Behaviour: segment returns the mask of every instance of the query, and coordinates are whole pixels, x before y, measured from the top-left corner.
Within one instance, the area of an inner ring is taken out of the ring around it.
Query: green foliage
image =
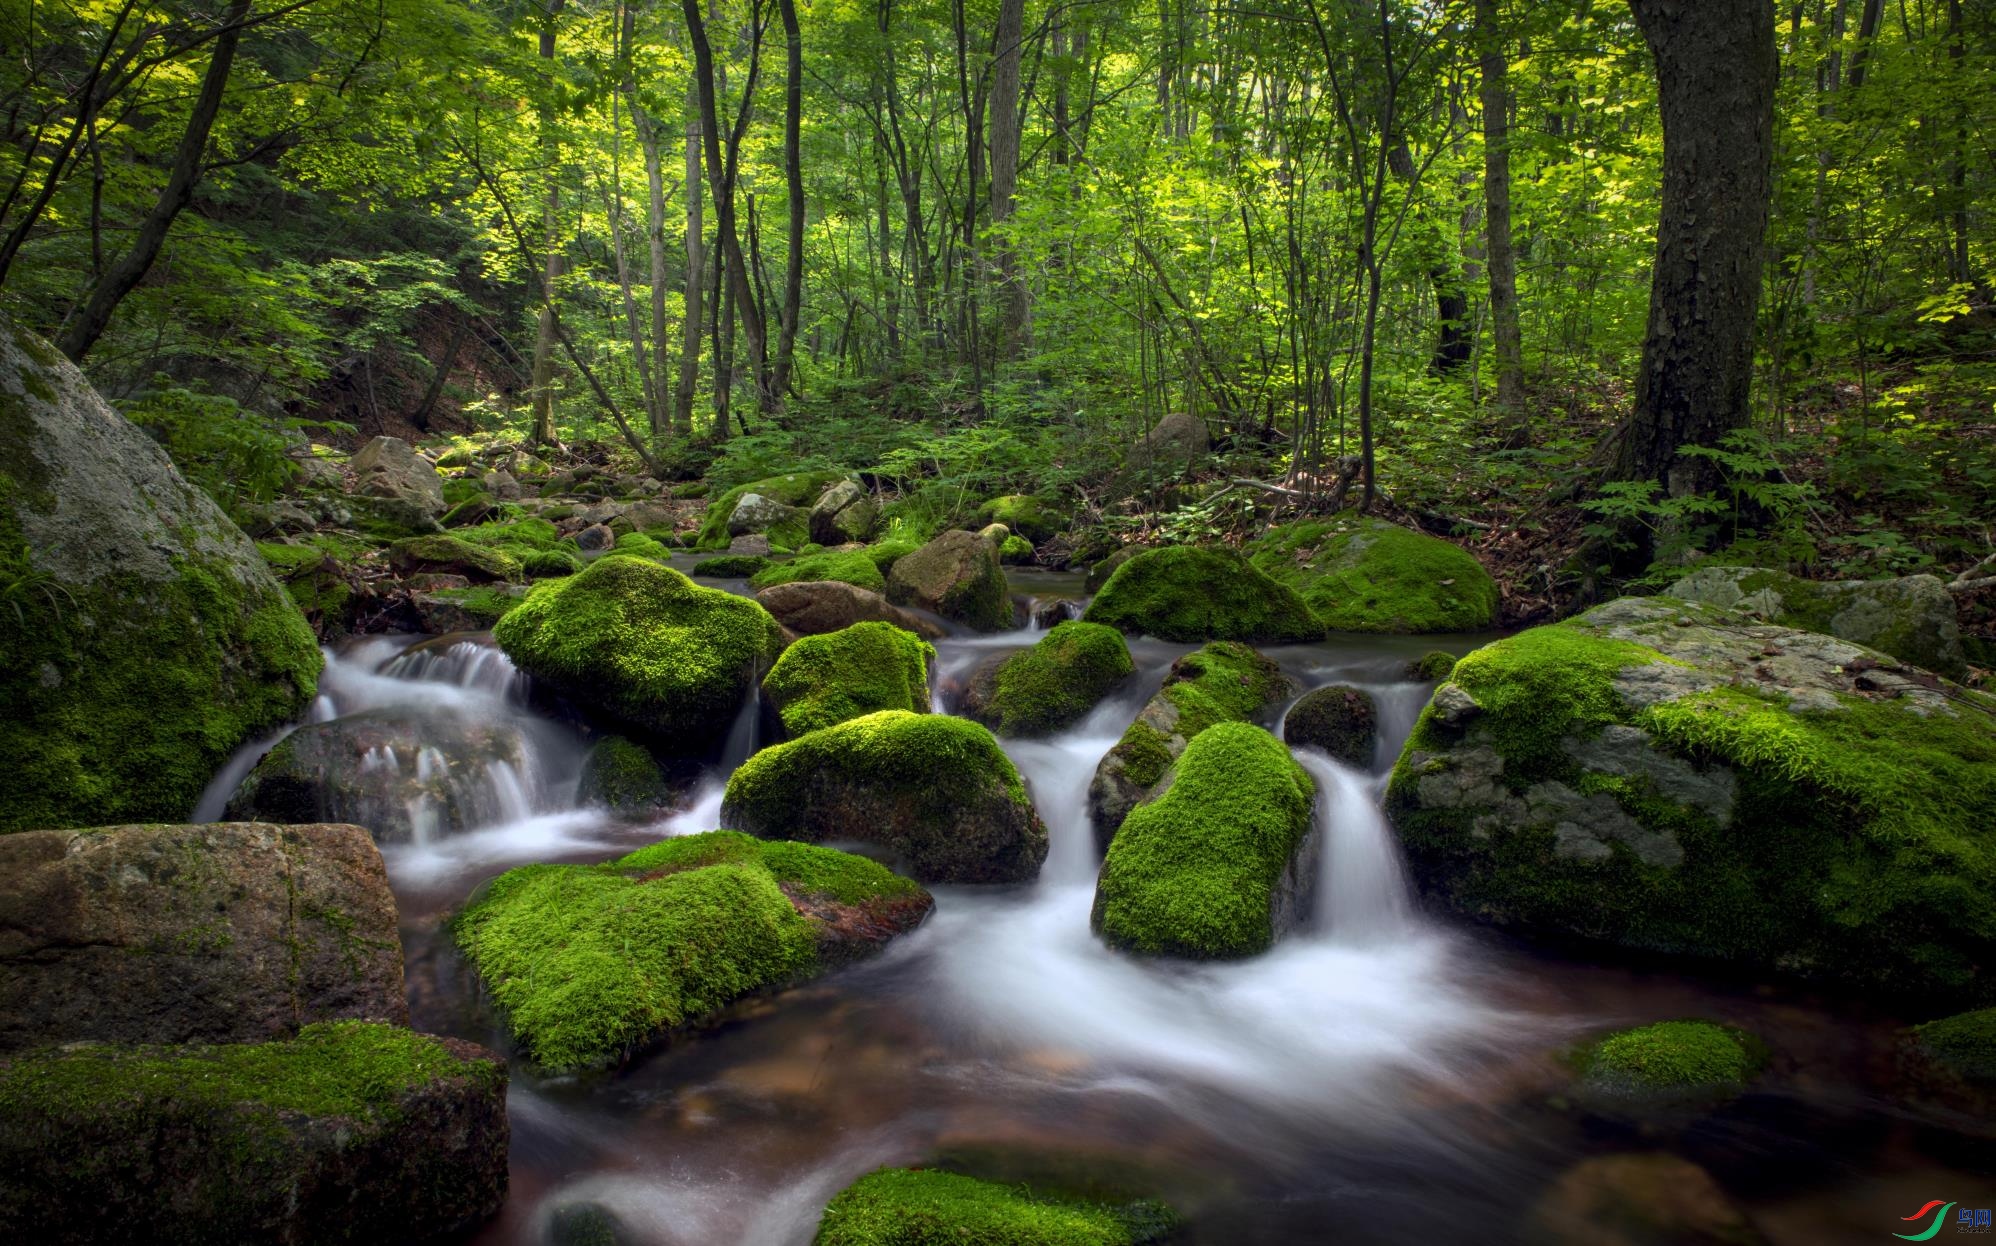
[[[1215,639],[1260,642],[1295,642],[1319,639],[1324,629],[1296,591],[1269,578],[1232,550],[1195,547],[1172,547],[1140,552],[1118,567],[1084,612],[1082,619],[1167,641],[1189,643]]]
[[[272,421],[242,408],[230,398],[198,392],[171,384],[169,378],[158,377],[154,388],[122,406],[123,414],[160,441],[183,474],[235,516],[248,504],[268,502],[291,483],[298,470],[287,454],[288,444],[285,434],[307,426],[300,420]]]
[[[1165,1241],[1177,1224],[1177,1216],[1161,1204],[1145,1201],[1116,1205],[1089,1202],[1025,1188],[997,1184],[937,1170],[882,1169],[865,1176],[835,1197],[825,1211],[815,1241],[816,1246],[952,1246],[973,1241],[981,1246],[1132,1246]]]
[[[833,633],[801,637],[786,648],[762,683],[763,692],[777,712],[787,733],[794,737],[882,710],[928,711],[928,664],[934,657],[934,648],[926,641],[886,622],[860,622]]]

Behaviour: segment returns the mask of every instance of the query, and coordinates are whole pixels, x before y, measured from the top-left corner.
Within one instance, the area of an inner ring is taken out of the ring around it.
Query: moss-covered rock
[[[1274,662],[1245,645],[1233,642],[1216,642],[1177,660],[1162,685],[1099,765],[1089,788],[1089,809],[1099,847],[1106,848],[1130,810],[1159,790],[1173,763],[1197,734],[1222,721],[1264,721],[1294,693],[1295,685]]]
[[[1030,648],[998,658],[978,671],[970,683],[962,712],[1007,737],[1029,737],[1050,735],[1076,722],[1135,671],[1123,636],[1111,627],[1076,621],[1058,623]]]
[[[1320,639],[1324,629],[1295,591],[1261,573],[1231,549],[1182,546],[1139,552],[1117,567],[1084,612],[1082,619],[1177,643],[1228,640],[1262,643],[1300,642]]]
[[[798,843],[765,843],[737,832],[721,831],[666,840],[600,865],[531,865],[508,871],[479,891],[450,927],[524,1054],[545,1067],[561,1069],[609,1066],[672,1031],[703,1022],[746,994],[798,982],[866,953],[920,923],[934,903],[921,887],[862,857]]]
[[[1110,945],[1133,953],[1213,959],[1251,956],[1266,950],[1309,909],[1318,847],[1312,817],[1316,786],[1282,743],[1260,728],[1244,723],[1218,723],[1193,738],[1175,764],[1173,783],[1161,796],[1132,810],[1109,846],[1098,882],[1092,916],[1093,927]]]
[[[1500,594],[1493,579],[1474,557],[1450,542],[1384,521],[1349,512],[1324,520],[1306,520],[1274,528],[1248,545],[1255,567],[1299,592],[1325,626],[1333,631],[1404,633],[1479,631],[1495,625]]]
[[[1679,1156],[1660,1151],[1598,1155],[1583,1160],[1558,1177],[1539,1199],[1522,1228],[1520,1239],[1549,1246],[1764,1246],[1766,1239],[1707,1170]]]
[[[1923,1057],[1965,1081],[1996,1092],[1996,1008],[1987,1008],[1917,1025],[1909,1031],[1911,1041]]]
[[[814,1246],[951,1246],[972,1242],[980,1246],[1140,1246],[1167,1241],[1179,1222],[1172,1210],[1157,1202],[1101,1203],[935,1170],[883,1169],[867,1175],[835,1197],[823,1213]]]
[[[181,477],[155,442],[107,406],[78,371],[47,344],[0,318],[0,664],[0,826],[1,830],[185,819],[209,779],[239,745],[298,717],[311,704],[322,659],[311,627],[252,545],[211,500]]]
[[[1967,672],[1954,598],[1936,576],[1922,575],[1874,581],[1816,582],[1772,570],[1737,567],[1702,567],[1666,589],[1666,596],[1718,606],[1764,622],[1837,636],[1956,680]]]
[[[880,514],[879,504],[867,490],[855,481],[841,480],[827,487],[813,504],[807,521],[811,539],[827,546],[868,540],[877,526]]]
[[[987,633],[1012,627],[1013,617],[1008,588],[994,547],[973,533],[950,529],[916,550],[894,559],[887,579],[886,596],[891,603],[926,610]]]
[[[692,572],[695,577],[728,579],[735,578],[750,578],[776,564],[765,555],[721,555],[704,559],[694,565]]]
[[[924,639],[885,622],[860,622],[833,633],[802,637],[786,648],[762,683],[762,691],[788,736],[794,737],[883,710],[929,712],[928,664],[934,657],[934,648]]]
[[[345,635],[355,623],[359,578],[353,565],[365,548],[334,536],[314,536],[293,544],[258,543],[257,549],[269,568],[318,635],[332,637]]]
[[[1012,764],[985,727],[960,719],[898,711],[883,711],[814,732],[751,756],[729,780],[722,810],[722,822],[762,837],[875,843],[908,864],[911,873],[923,882],[1014,883],[1034,879],[1047,852],[1047,835]]]
[[[439,534],[409,538],[395,543],[388,552],[391,565],[404,574],[437,573],[461,575],[475,582],[516,581],[523,575],[519,561],[501,549],[478,545],[451,535]]]
[[[452,535],[462,540],[504,553],[518,562],[524,575],[535,578],[569,575],[581,570],[583,564],[575,541],[561,536],[554,524],[544,517],[495,520],[455,531]]]
[[[1017,535],[1007,535],[1001,543],[999,549],[1001,562],[1008,564],[1023,565],[1034,563],[1036,555],[1035,548],[1031,542]]]
[[[828,486],[843,478],[843,473],[836,471],[791,473],[750,482],[728,490],[710,504],[694,543],[697,549],[719,549],[727,546],[730,536],[729,523],[743,495],[754,494],[786,507],[799,508],[812,504]],[[809,540],[806,512],[799,510],[792,523],[766,532],[772,542],[791,549]]]
[[[517,585],[484,584],[472,586],[427,589],[411,593],[410,604],[415,611],[425,634],[442,635],[458,632],[488,630],[525,600],[525,588]]]
[[[662,564],[666,563],[670,556],[670,551],[656,539],[638,531],[629,531],[617,536],[611,550],[619,554],[647,559]]]
[[[1453,670],[1457,660],[1455,655],[1441,651],[1431,651],[1408,663],[1407,677],[1415,682],[1438,683],[1446,679]]]
[[[1612,1033],[1587,1045],[1576,1055],[1576,1093],[1588,1104],[1635,1111],[1670,1106],[1709,1107],[1739,1094],[1768,1061],[1765,1047],[1753,1035],[1734,1027],[1696,1019],[1661,1022]]]
[[[577,576],[542,583],[494,628],[494,637],[520,669],[596,713],[680,748],[709,749],[719,746],[750,689],[781,646],[781,629],[754,601],[695,585],[677,571],[640,559],[614,553],[599,559]]]
[[[878,566],[865,549],[833,551],[797,557],[787,562],[769,563],[753,574],[750,581],[751,587],[761,589],[777,585],[800,582],[838,581],[876,592],[883,592],[887,584]]]
[[[683,800],[691,786],[693,776],[663,764],[648,748],[623,736],[609,735],[597,741],[585,756],[576,796],[579,802],[603,806],[619,814],[641,816],[676,808]]]
[[[1001,523],[1012,533],[1036,545],[1051,539],[1065,528],[1068,518],[1057,505],[1043,498],[1027,495],[1006,495],[986,501],[976,514],[982,523]]]
[[[192,1047],[90,1046],[45,1050],[0,1060],[0,1238],[58,1246],[136,1241],[171,1244],[426,1241],[464,1230],[499,1209],[507,1184],[506,1064],[470,1043],[357,1020],[309,1024],[287,1041]]]
[[[1898,672],[1892,659],[1830,636],[1742,622],[1722,610],[1660,598],[1625,598],[1558,625],[1529,630],[1463,657],[1422,715],[1390,783],[1387,805],[1421,887],[1438,901],[1478,920],[1545,936],[1728,961],[1861,988],[1980,1001],[1996,994],[1996,699]]]
[[[1371,766],[1377,732],[1377,710],[1369,694],[1342,684],[1313,689],[1288,710],[1282,725],[1282,738],[1293,746],[1316,748],[1346,765],[1363,770]]]

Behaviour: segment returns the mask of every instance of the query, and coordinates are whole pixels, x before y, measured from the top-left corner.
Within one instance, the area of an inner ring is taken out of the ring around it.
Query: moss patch
[[[1912,1028],[1911,1038],[1924,1056],[1958,1077],[1973,1084],[1996,1087],[1996,1008],[1988,1008],[1921,1024]]]
[[[1407,633],[1473,631],[1494,626],[1499,599],[1496,583],[1475,558],[1451,542],[1349,512],[1324,520],[1308,520],[1275,528],[1248,545],[1252,563],[1261,571],[1298,591],[1325,626],[1334,631]]]
[[[760,555],[723,555],[701,560],[692,568],[692,574],[697,577],[710,578],[750,578],[767,568],[776,565],[768,557]]]
[[[1742,1086],[1766,1064],[1765,1048],[1746,1031],[1701,1020],[1677,1020],[1657,1023],[1608,1035],[1587,1047],[1576,1060],[1583,1083],[1592,1089],[1616,1093],[1636,1093],[1720,1090]]]
[[[524,599],[517,590],[511,591],[494,585],[477,585],[461,588],[449,588],[433,590],[428,595],[451,604],[464,612],[478,626],[473,630],[489,630],[508,614],[521,605]]]
[[[805,555],[783,563],[769,563],[754,573],[750,581],[751,587],[758,589],[795,582],[840,581],[876,592],[885,592],[885,577],[868,549]]]
[[[1282,879],[1310,831],[1315,784],[1280,742],[1258,727],[1225,722],[1200,733],[1177,760],[1175,781],[1164,795],[1131,811],[1108,849],[1097,886],[1093,926],[1111,946],[1142,954],[1216,958],[1252,956],[1273,945]]]
[[[1321,638],[1323,628],[1296,591],[1267,577],[1232,550],[1198,547],[1173,547],[1136,553],[1116,569],[1083,614],[1084,620],[1172,642],[1189,643],[1218,639],[1273,643],[1310,641]]]
[[[651,751],[626,737],[612,735],[599,740],[585,757],[577,794],[579,802],[600,804],[617,811],[640,812],[673,807],[680,793],[680,786],[673,783]]]
[[[800,844],[767,845],[740,833],[720,831],[661,842],[602,865],[531,865],[509,871],[487,885],[452,922],[452,930],[526,1055],[545,1067],[560,1069],[605,1066],[674,1029],[699,1022],[745,994],[809,977],[822,968],[818,945],[822,923],[798,910],[784,888],[854,904],[923,896],[920,887],[861,857]]]
[[[882,710],[928,711],[928,665],[935,653],[929,642],[886,622],[859,622],[836,632],[802,637],[785,650],[762,683],[763,691],[777,711],[787,733],[794,737]]]
[[[1143,1201],[1116,1205],[1071,1199],[1025,1187],[998,1184],[937,1170],[883,1169],[866,1176],[836,1196],[825,1211],[815,1240],[816,1246],[960,1246],[1137,1246],[1165,1241],[1179,1221],[1163,1204]]]
[[[1001,523],[1011,532],[1035,544],[1049,540],[1066,526],[1066,515],[1055,505],[1042,498],[1028,495],[1007,495],[987,501],[976,514],[982,524]]]
[[[1037,644],[1006,659],[993,676],[991,693],[977,715],[1003,737],[1048,736],[1080,719],[1116,686],[1133,673],[1135,668],[1122,635],[1111,627],[1079,621],[1057,623]]]
[[[521,562],[502,549],[473,543],[454,535],[437,534],[410,538],[395,542],[389,549],[389,559],[398,571],[405,573],[432,572],[459,574],[476,579],[516,582],[522,575]]]

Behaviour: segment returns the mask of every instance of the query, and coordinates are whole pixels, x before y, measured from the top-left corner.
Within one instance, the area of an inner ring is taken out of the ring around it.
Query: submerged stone
[[[1282,727],[1283,740],[1292,745],[1319,749],[1342,764],[1363,770],[1371,767],[1377,732],[1377,712],[1371,696],[1360,690],[1340,684],[1315,689],[1296,702],[1287,712]]]
[[[1575,1093],[1584,1106],[1615,1115],[1642,1117],[1684,1111],[1705,1111],[1739,1095],[1767,1062],[1767,1050],[1756,1037],[1738,1028],[1692,1019],[1660,1022],[1612,1033],[1589,1044],[1577,1055]]]
[[[1534,1207],[1526,1228],[1528,1240],[1559,1246],[1759,1246],[1766,1240],[1707,1170],[1677,1155],[1654,1152],[1596,1156],[1582,1161],[1560,1176]]]

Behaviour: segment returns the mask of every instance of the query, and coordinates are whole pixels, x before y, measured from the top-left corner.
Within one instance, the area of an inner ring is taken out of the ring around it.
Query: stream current
[[[1187,1215],[1195,1243],[1536,1241],[1561,1174],[1603,1152],[1668,1150],[1705,1166],[1771,1242],[1881,1242],[1928,1199],[1996,1204],[1996,1149],[1904,1113],[1878,1092],[1899,1019],[1764,984],[1695,979],[1668,968],[1610,968],[1531,950],[1420,911],[1378,805],[1386,776],[1431,689],[1405,680],[1404,667],[1439,638],[1353,637],[1265,650],[1308,689],[1338,682],[1367,690],[1379,709],[1379,749],[1365,772],[1306,751],[1298,757],[1317,781],[1321,871],[1313,923],[1249,962],[1203,965],[1140,962],[1108,951],[1088,930],[1097,857],[1085,797],[1094,768],[1187,646],[1132,642],[1138,674],[1072,729],[1044,741],[1004,740],[1051,835],[1039,881],[1017,888],[934,887],[934,915],[873,959],[788,991],[740,1002],[710,1026],[644,1053],[615,1074],[550,1078],[513,1063],[511,1190],[503,1212],[468,1239],[482,1246],[545,1243],[562,1209],[591,1204],[616,1218],[626,1241],[672,1246],[802,1246],[832,1194],[879,1165],[945,1161],[979,1175],[1164,1197]],[[517,732],[526,765],[485,765],[447,778],[482,824],[441,835],[413,808],[413,838],[382,848],[399,907],[414,1026],[510,1049],[441,923],[482,881],[528,861],[603,861],[668,836],[715,829],[725,778],[756,746],[752,706],[683,813],[638,823],[576,804],[583,736],[532,709],[525,680],[489,642],[412,646],[423,637],[366,637],[330,654],[314,722],[386,707]],[[1687,1130],[1648,1136],[1585,1118],[1561,1104],[1562,1052],[1594,1030],[1682,1016],[1705,1016],[1756,1030],[1779,1055],[1762,1089]],[[935,710],[948,713],[948,689],[980,659],[1038,639],[1027,631],[937,641]],[[218,774],[196,817],[211,819],[269,741],[258,742]],[[1021,572],[1016,592],[1079,596],[1079,578]]]

